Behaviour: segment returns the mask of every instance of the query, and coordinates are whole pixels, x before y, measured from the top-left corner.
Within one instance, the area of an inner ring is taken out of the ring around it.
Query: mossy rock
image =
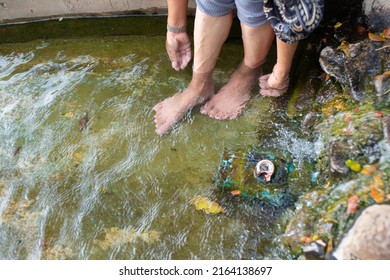
[[[215,182],[217,187],[227,191],[233,191],[237,194],[243,197],[259,199],[264,200],[274,205],[279,206],[284,204],[287,200],[291,199],[291,194],[288,188],[289,175],[291,170],[292,165],[287,161],[280,158],[276,158],[270,153],[263,153],[250,151],[246,152],[238,151],[232,151],[226,150],[223,155]],[[268,182],[262,177],[257,177],[253,174],[257,163],[263,159],[268,159],[274,164],[275,169],[270,181]]]

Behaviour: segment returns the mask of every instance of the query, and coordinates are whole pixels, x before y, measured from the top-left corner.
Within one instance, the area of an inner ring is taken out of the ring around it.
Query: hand
[[[191,59],[191,42],[187,33],[186,32],[180,33],[167,32],[166,41],[166,49],[170,59],[172,63],[172,67],[177,71],[182,70],[186,67]]]

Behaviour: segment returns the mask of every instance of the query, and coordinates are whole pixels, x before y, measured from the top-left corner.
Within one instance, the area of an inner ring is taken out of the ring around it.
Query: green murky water
[[[279,148],[296,149],[297,154],[308,149],[285,126],[289,121],[281,118],[283,124],[273,122],[270,116],[279,114],[277,106],[269,99],[257,96],[251,100],[244,115],[234,121],[218,121],[199,114],[199,108],[194,108],[191,115],[168,136],[158,137],[154,131],[154,112],[152,108],[157,102],[185,88],[191,77],[191,69],[178,73],[171,69],[164,47],[165,36],[143,37],[131,36],[89,39],[62,39],[0,45],[0,259],[239,259],[290,258],[289,254],[279,245],[278,235],[284,231],[285,221],[292,210],[284,209],[282,215],[275,215],[275,210],[255,202],[229,198],[227,194],[218,192],[213,184],[224,149],[241,149],[258,143],[259,123],[263,123],[262,128],[265,135],[275,129]],[[224,47],[215,74],[217,89],[223,84],[242,59],[241,43],[229,42]],[[224,214],[212,215],[196,210],[192,200],[199,195],[219,202],[225,209]],[[80,131],[79,121],[85,111],[89,118],[86,130]]]

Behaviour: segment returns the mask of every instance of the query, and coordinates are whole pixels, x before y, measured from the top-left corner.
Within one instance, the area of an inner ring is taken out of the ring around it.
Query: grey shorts
[[[240,21],[246,25],[251,26],[261,26],[267,22],[265,14],[263,10],[263,0],[196,0],[197,8],[202,12],[210,16],[223,16],[237,9],[237,15]]]

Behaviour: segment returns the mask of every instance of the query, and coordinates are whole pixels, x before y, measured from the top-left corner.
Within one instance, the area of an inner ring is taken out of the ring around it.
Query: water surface
[[[278,144],[290,148],[297,144],[297,153],[307,149],[305,141],[302,148],[287,127],[271,121],[271,116],[281,114],[271,99],[257,96],[250,101],[244,115],[234,121],[218,121],[199,114],[199,108],[194,108],[187,118],[169,135],[160,138],[155,132],[152,107],[161,100],[186,87],[191,77],[190,69],[180,72],[172,70],[165,51],[163,36],[147,37],[121,37],[34,41],[26,43],[0,45],[0,178],[0,259],[243,259],[290,258],[289,254],[283,250],[278,239],[292,210],[287,208],[275,216],[276,210],[255,202],[232,198],[216,189],[213,182],[224,149],[244,149],[248,146],[258,144],[259,123],[263,123],[263,133],[278,129]],[[243,56],[240,42],[228,42],[224,48],[214,76],[218,88],[226,81]],[[225,209],[224,214],[212,215],[196,210],[192,200],[199,195],[219,202]],[[86,129],[80,131],[79,122],[85,112],[89,119]],[[280,118],[280,122],[289,123],[286,119]]]

